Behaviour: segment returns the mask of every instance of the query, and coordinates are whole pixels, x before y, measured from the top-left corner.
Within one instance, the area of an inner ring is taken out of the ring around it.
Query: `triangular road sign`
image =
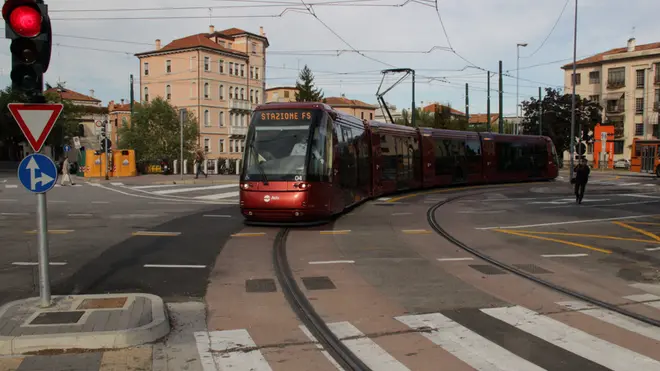
[[[39,152],[43,146],[56,121],[63,110],[63,104],[36,104],[10,103],[8,106],[10,112],[15,119],[27,140],[35,152]]]

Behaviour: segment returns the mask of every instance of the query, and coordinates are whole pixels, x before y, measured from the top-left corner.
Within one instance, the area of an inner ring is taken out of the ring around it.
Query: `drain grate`
[[[484,274],[489,275],[494,275],[505,274],[508,273],[496,267],[491,265],[468,265],[472,268]]]
[[[321,290],[336,289],[336,287],[332,281],[326,276],[317,276],[313,277],[303,277],[302,279],[303,283],[308,290]]]
[[[73,324],[77,323],[85,312],[83,311],[64,311],[62,312],[43,312],[38,315],[29,323],[32,325],[40,325],[63,324]]]
[[[529,273],[536,274],[548,274],[553,273],[553,272],[533,264],[513,264],[513,266]]]
[[[246,292],[253,293],[264,293],[275,292],[277,291],[274,279],[250,279],[245,281],[245,286]]]

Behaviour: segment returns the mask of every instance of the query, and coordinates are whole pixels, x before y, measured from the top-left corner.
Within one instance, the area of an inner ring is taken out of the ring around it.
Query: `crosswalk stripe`
[[[217,200],[227,198],[235,197],[239,196],[239,191],[234,191],[236,192],[229,192],[225,193],[208,195],[204,196],[200,196],[194,197],[194,199],[203,200]]]
[[[256,345],[246,329],[238,329],[238,330],[212,331],[208,332],[208,349],[212,352],[216,352],[212,356],[215,365],[219,366],[220,370],[273,371],[259,350],[255,349]]]
[[[150,193],[161,195],[189,192],[211,190],[237,187],[240,185],[237,183],[235,184],[229,184],[217,185],[201,187],[196,187],[180,188],[154,191]]]
[[[173,187],[177,187],[177,185],[175,184],[161,184],[157,185],[151,185],[137,186],[133,186],[129,188],[139,190],[144,189],[149,189],[162,188]]]
[[[423,336],[477,370],[482,371],[521,371],[525,370],[536,371],[544,371],[542,368],[514,354],[476,333],[464,327],[458,323],[439,313],[432,313],[423,315],[411,315],[395,317],[395,319],[416,330],[432,329],[430,332],[420,332]]]
[[[577,301],[557,302],[557,304],[565,307],[593,317],[595,318],[622,328],[639,334],[655,340],[660,340],[660,330],[656,327],[628,317],[609,310],[599,308],[588,303]]]
[[[313,342],[314,342],[316,346],[321,352],[337,370],[341,371],[345,371],[332,357],[323,347],[308,329],[304,325],[300,325],[299,327],[302,332]]]
[[[18,185],[11,185],[7,184],[9,185],[5,185],[5,188],[11,189],[16,188],[18,188]]]
[[[374,370],[403,371],[411,371],[405,366],[389,354],[381,347],[371,339],[367,337],[358,329],[349,322],[343,322],[331,323],[327,325],[335,335],[341,339],[342,343],[361,359],[367,366]]]
[[[660,309],[660,296],[655,295],[651,294],[638,294],[640,295],[635,295],[625,296],[624,298],[632,301],[639,302],[656,309]]]
[[[479,309],[483,312],[506,323],[555,345],[613,370],[627,371],[632,369],[655,370],[660,370],[660,362],[640,354],[598,338],[585,332],[573,328],[557,320],[544,316],[525,308],[518,306],[511,307]]]

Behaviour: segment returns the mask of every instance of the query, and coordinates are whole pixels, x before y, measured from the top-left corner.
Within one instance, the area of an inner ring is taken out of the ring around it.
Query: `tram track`
[[[371,369],[358,357],[345,346],[341,341],[329,328],[313,307],[298,285],[293,274],[292,270],[288,261],[286,244],[288,235],[290,230],[282,227],[276,236],[273,246],[273,263],[276,276],[284,294],[292,309],[301,321],[323,347],[335,360],[339,364],[346,370],[359,371],[371,371]]]
[[[656,327],[660,327],[660,321],[625,309],[607,302],[602,301],[586,294],[564,287],[538,277],[492,257],[474,248],[467,245],[453,236],[440,225],[436,218],[436,211],[445,205],[465,198],[486,193],[484,192],[479,192],[455,196],[439,202],[430,207],[427,211],[427,220],[432,229],[439,235],[460,249],[477,257],[486,262],[518,276],[555,291],[591,304],[601,308],[611,311]]]

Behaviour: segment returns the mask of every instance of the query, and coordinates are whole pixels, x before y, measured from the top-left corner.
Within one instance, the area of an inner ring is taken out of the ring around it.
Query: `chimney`
[[[123,105],[125,100],[123,99],[120,100],[122,105]]]
[[[264,27],[262,26],[260,26],[260,35],[265,37],[265,35],[266,35],[264,31]]]
[[[627,51],[630,52],[635,52],[636,42],[635,38],[630,38],[627,43]]]
[[[212,34],[215,32],[214,26],[212,25],[210,25],[209,28],[209,33]]]
[[[160,39],[156,39],[155,42],[155,46],[156,50],[157,50],[161,49],[161,41]]]
[[[95,93],[94,89],[90,89],[89,92],[90,97],[94,97],[94,91]]]
[[[115,104],[114,100],[111,100],[108,104],[108,109],[109,111],[113,111],[114,110],[114,106]]]

